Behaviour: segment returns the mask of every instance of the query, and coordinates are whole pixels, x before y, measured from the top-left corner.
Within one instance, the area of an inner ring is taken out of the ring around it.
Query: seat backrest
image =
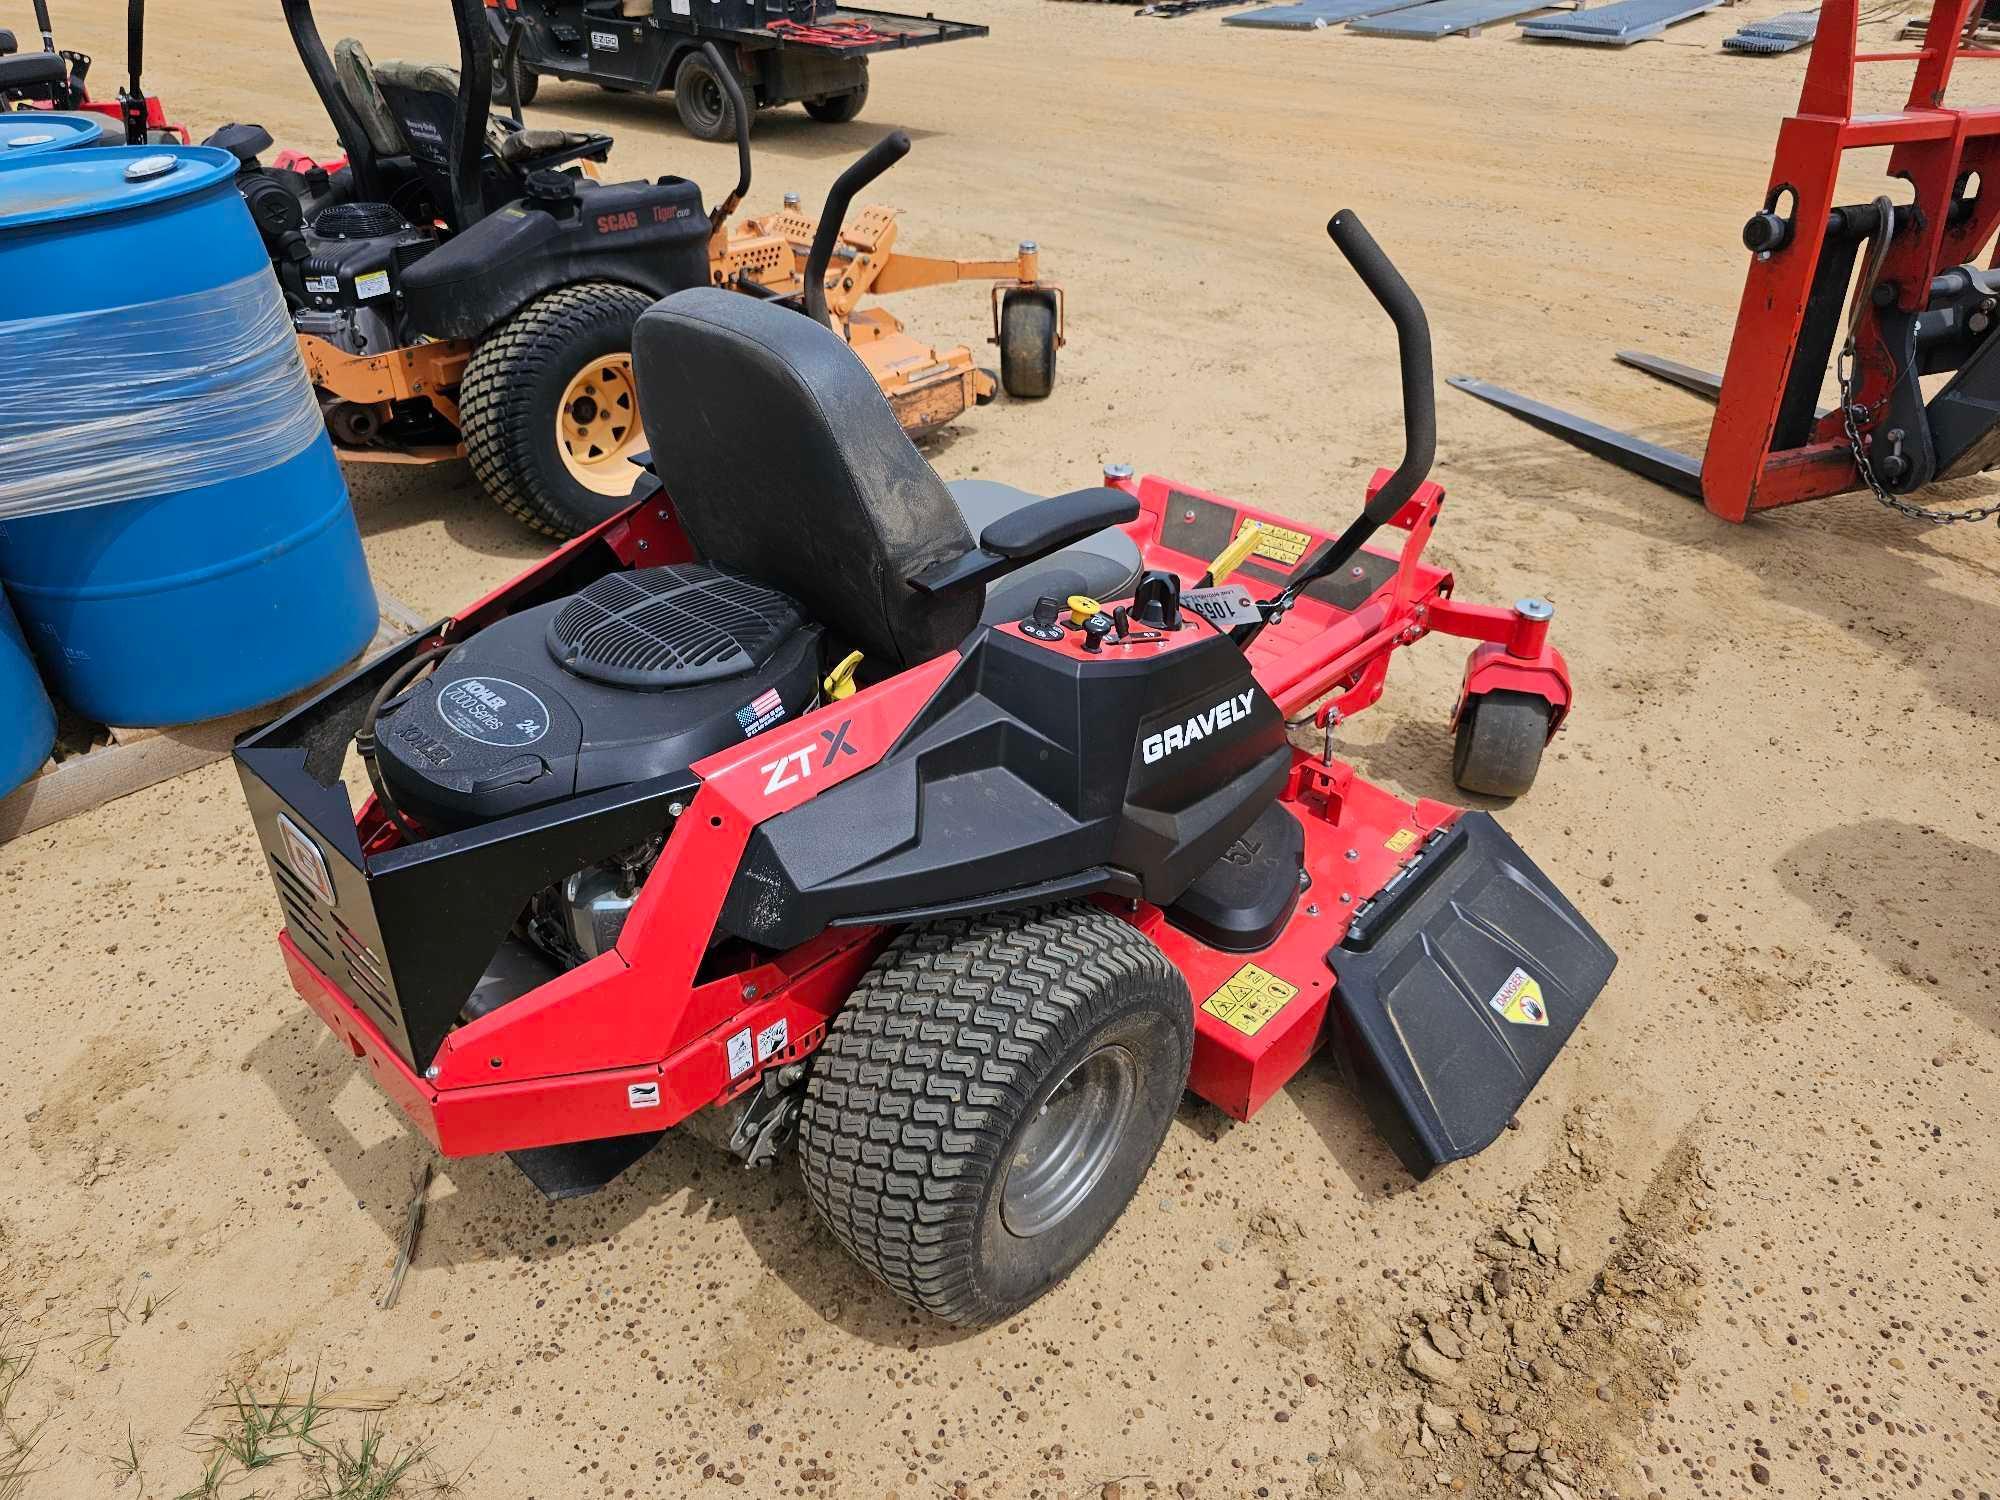
[[[732,291],[706,287],[679,292],[655,304],[637,322],[633,348],[639,406],[657,474],[691,542],[706,561],[754,576],[801,601],[809,615],[859,647],[877,663],[905,668],[954,648],[977,626],[982,604],[978,588],[921,595],[906,580],[926,567],[970,551],[974,542],[944,484],[911,444],[874,379],[841,339],[799,312]]]
[[[344,38],[337,42],[333,53],[336,76],[352,107],[358,115],[374,149],[383,155],[400,155],[408,152],[409,147],[377,84],[374,65],[362,43],[354,38]]]

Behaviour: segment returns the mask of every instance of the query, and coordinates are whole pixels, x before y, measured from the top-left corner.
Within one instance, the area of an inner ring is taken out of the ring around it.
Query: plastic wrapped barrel
[[[54,744],[55,724],[53,710],[19,626],[3,594],[0,594],[0,797],[31,777],[47,758]]]
[[[0,574],[54,693],[86,716],[111,725],[160,725],[217,717],[270,702],[325,676],[361,651],[376,629],[376,605],[351,509],[267,254],[234,185],[234,158],[199,146],[67,150],[0,166],[0,482]]]
[[[18,160],[63,150],[92,146],[100,142],[105,133],[104,119],[91,113],[23,110],[0,114],[0,160]]]

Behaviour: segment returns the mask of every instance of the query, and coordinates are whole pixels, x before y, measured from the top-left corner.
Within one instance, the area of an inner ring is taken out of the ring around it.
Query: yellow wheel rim
[[[574,376],[565,390],[557,416],[558,444],[566,469],[581,485],[598,494],[621,495],[629,493],[637,476],[627,458],[644,447],[644,434],[639,419],[630,355],[622,353],[592,361]]]

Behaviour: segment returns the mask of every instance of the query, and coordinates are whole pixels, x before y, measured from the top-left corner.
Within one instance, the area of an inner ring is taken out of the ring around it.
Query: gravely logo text
[[[1151,764],[1204,739],[1224,728],[1248,717],[1254,691],[1243,691],[1163,731],[1146,736],[1142,743],[1143,763]]]

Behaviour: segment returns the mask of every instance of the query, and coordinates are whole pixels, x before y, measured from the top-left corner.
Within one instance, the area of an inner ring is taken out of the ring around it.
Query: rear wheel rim
[[[1135,1108],[1139,1090],[1138,1062],[1131,1050],[1116,1044],[1100,1047],[1077,1062],[1045,1096],[1035,1117],[1026,1122],[1010,1158],[1001,1193],[1002,1222],[1011,1234],[1029,1239],[1053,1229],[1085,1203],[1117,1156],[1119,1142]]]
[[[581,485],[599,495],[629,494],[636,477],[627,459],[644,446],[643,429],[638,418],[630,355],[621,353],[593,360],[573,377],[564,392],[556,418],[558,447],[567,472]]]
[[[704,120],[719,128],[726,115],[728,104],[718,79],[704,70],[696,79],[695,98],[698,112]]]

